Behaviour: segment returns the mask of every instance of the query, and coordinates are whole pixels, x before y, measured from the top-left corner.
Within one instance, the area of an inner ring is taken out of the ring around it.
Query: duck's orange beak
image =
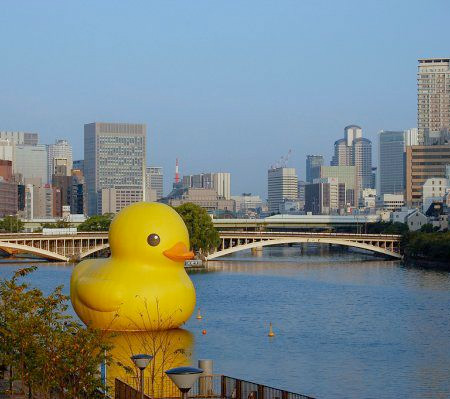
[[[194,258],[194,253],[188,249],[184,243],[180,242],[179,242],[174,245],[174,246],[167,250],[163,252],[164,255],[170,259],[174,261],[182,261],[192,259]]]

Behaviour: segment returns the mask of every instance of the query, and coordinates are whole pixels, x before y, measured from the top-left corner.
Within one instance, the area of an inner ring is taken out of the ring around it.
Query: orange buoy
[[[204,328],[202,331],[203,336],[204,334],[205,336],[207,332]]]
[[[274,337],[275,335],[273,331],[272,323],[270,321],[269,327],[269,331],[268,336],[270,337]]]
[[[200,310],[199,308],[197,314],[196,319],[200,320],[201,318],[202,320],[201,312],[200,314]]]

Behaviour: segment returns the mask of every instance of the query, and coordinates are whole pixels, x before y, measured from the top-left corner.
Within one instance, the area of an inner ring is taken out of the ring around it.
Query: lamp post
[[[188,392],[199,377],[203,372],[203,370],[199,368],[189,367],[178,367],[165,371],[166,375],[170,378],[179,389],[182,394],[182,399],[187,399]]]
[[[153,356],[146,354],[139,354],[131,356],[131,359],[136,367],[140,369],[140,399],[144,399],[144,371],[145,369],[153,358]]]

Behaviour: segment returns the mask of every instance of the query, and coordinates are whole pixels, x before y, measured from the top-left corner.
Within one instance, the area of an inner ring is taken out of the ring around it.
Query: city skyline
[[[305,177],[304,160],[307,154],[323,153],[327,164],[332,154],[330,143],[341,137],[343,127],[349,124],[361,125],[367,138],[375,142],[379,130],[403,130],[417,126],[417,59],[425,57],[447,57],[449,52],[445,33],[445,17],[450,9],[448,2],[436,1],[439,6],[424,9],[421,2],[408,2],[408,24],[398,24],[405,18],[404,7],[390,8],[389,1],[366,6],[353,1],[339,5],[286,3],[274,5],[257,2],[208,5],[200,1],[192,5],[139,3],[134,7],[101,2],[87,6],[61,4],[49,6],[30,4],[24,9],[11,1],[1,25],[10,40],[2,45],[8,56],[1,68],[4,75],[10,77],[3,85],[0,130],[39,131],[42,143],[52,144],[55,138],[65,138],[73,144],[74,159],[82,158],[83,124],[95,121],[143,123],[148,126],[147,165],[162,166],[166,172],[165,192],[169,191],[175,158],[179,157],[181,174],[191,174],[211,170],[227,170],[234,176],[232,194],[248,191],[267,197],[265,173],[268,167],[291,148],[293,153],[288,166],[296,168],[301,179]],[[35,32],[31,37],[20,31],[17,19]],[[205,21],[210,21],[207,35],[203,34]],[[249,171],[245,176],[237,172],[243,166]],[[274,134],[289,138],[274,142]],[[168,31],[165,23],[170,17],[172,30]],[[425,28],[418,33],[414,27],[419,23]],[[353,24],[342,24],[350,18]]]

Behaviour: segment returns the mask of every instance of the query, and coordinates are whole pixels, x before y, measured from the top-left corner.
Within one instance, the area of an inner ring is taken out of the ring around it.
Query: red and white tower
[[[179,165],[178,158],[176,158],[175,173],[175,184],[178,184],[179,182]]]

